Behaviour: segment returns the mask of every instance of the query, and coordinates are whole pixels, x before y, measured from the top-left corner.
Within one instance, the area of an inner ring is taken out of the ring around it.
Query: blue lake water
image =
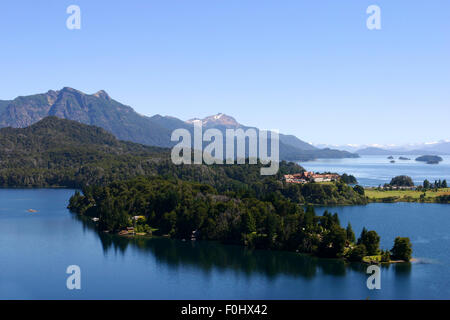
[[[399,175],[406,175],[411,177],[416,184],[422,184],[425,178],[432,182],[441,179],[445,179],[450,183],[450,156],[442,156],[443,161],[436,165],[432,165],[413,160],[420,155],[412,156],[403,156],[412,160],[399,160],[400,155],[393,155],[395,163],[391,163],[387,156],[361,156],[361,158],[341,159],[321,159],[313,161],[300,163],[307,171],[322,172],[335,172],[341,174],[345,173],[354,175],[357,179],[359,184],[366,186],[377,186],[389,183],[392,178]]]
[[[350,220],[356,233],[360,232],[363,226],[376,230],[380,235],[382,248],[390,248],[396,235],[411,237],[414,248],[414,256],[418,259],[417,263],[392,265],[381,270],[381,290],[368,290],[366,286],[366,266],[359,264],[345,265],[342,261],[320,259],[288,252],[252,251],[242,247],[221,245],[213,242],[184,242],[166,239],[127,239],[96,232],[90,224],[82,221],[66,209],[67,201],[74,191],[63,189],[0,189],[0,299],[367,299],[450,299],[450,235],[450,205],[404,203],[328,208],[334,212],[338,212],[343,225]],[[66,268],[70,265],[78,265],[81,269],[81,290],[67,290],[66,285]],[[34,209],[39,212],[31,213],[27,209]],[[322,214],[323,208],[317,211]]]

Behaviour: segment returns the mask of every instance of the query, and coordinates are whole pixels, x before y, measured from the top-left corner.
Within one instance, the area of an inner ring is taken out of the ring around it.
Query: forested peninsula
[[[139,177],[135,179],[113,183],[106,186],[90,187],[84,188],[82,193],[78,192],[70,199],[69,209],[83,216],[97,220],[99,229],[108,232],[119,232],[125,229],[134,233],[157,235],[192,240],[216,240],[224,243],[241,244],[252,248],[293,251],[331,258],[344,258],[351,261],[362,261],[370,263],[389,263],[393,258],[408,262],[411,258],[411,245],[408,238],[395,239],[404,248],[399,250],[395,244],[391,251],[379,249],[380,238],[376,232],[364,229],[357,242],[350,223],[346,228],[341,227],[338,215],[325,211],[322,216],[317,216],[313,206],[309,206],[305,209],[301,204],[291,198],[291,194],[282,185],[264,184],[259,192],[250,192],[243,190],[221,192],[209,185],[172,179],[148,178]]]

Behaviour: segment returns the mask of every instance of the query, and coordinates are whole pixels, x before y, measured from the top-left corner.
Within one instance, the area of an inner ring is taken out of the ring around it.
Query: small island
[[[404,161],[409,160],[410,160],[412,159],[405,157],[401,156],[400,155],[399,160],[406,160]]]
[[[392,156],[390,156],[386,159],[393,160],[395,158]]]
[[[425,162],[428,164],[437,164],[442,161],[443,161],[443,158],[439,156],[431,155],[425,155],[417,158],[414,160],[421,162]]]

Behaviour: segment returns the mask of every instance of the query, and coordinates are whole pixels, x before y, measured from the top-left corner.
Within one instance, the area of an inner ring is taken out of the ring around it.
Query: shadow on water
[[[392,266],[394,267],[394,271],[397,276],[403,276],[405,277],[410,275],[411,274],[412,264],[410,263],[399,263]]]
[[[152,238],[146,237],[129,238],[97,231],[94,224],[90,221],[75,215],[76,219],[82,222],[84,232],[88,229],[97,234],[101,242],[105,256],[111,252],[123,254],[130,248],[152,255],[158,263],[162,263],[171,268],[177,268],[183,266],[191,266],[200,269],[204,272],[208,273],[214,270],[238,272],[249,276],[257,273],[262,274],[269,278],[274,278],[280,275],[286,275],[311,279],[320,273],[335,276],[345,276],[348,268],[354,271],[365,273],[368,265],[357,263],[349,263],[336,259],[323,259],[307,255],[290,252],[263,250],[252,250],[245,247],[233,245],[226,245],[213,241],[183,241],[157,237]],[[396,273],[404,275],[409,273],[411,269],[410,264],[399,264],[394,266],[383,266],[383,268],[394,267]]]

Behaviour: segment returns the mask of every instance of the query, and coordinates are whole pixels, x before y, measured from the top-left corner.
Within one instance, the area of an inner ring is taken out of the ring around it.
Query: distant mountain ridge
[[[238,128],[243,126],[240,124],[232,117],[222,113],[218,113],[218,114],[206,117],[203,119],[196,118],[186,121],[187,123],[192,124],[196,121],[202,121],[203,126],[207,127],[208,128],[219,126],[223,126],[229,128]]]
[[[204,128],[215,128],[221,130],[224,134],[226,129],[238,129],[240,128],[244,130],[253,129],[260,130],[255,127],[246,126],[239,123],[232,117],[228,115],[222,113],[218,113],[218,114],[200,119],[197,118],[186,121],[188,124],[192,124],[196,121],[201,121]],[[306,151],[319,151],[320,149],[315,147],[310,144],[303,141],[292,135],[286,135],[279,133],[280,143],[302,150]]]
[[[120,141],[112,134],[100,127],[86,125],[75,121],[64,119],[54,116],[49,116],[28,127],[22,128],[16,128],[6,127],[0,129],[0,158],[3,159],[8,156],[22,154],[25,159],[28,153],[51,152],[56,153],[62,150],[65,152],[76,150],[89,149],[106,153],[110,155],[116,155],[139,154],[143,153],[147,155],[162,154],[168,154],[168,149],[157,147],[147,146],[126,141]]]
[[[355,153],[362,155],[406,155],[431,154],[436,154],[450,155],[450,140],[441,140],[441,141],[430,143],[420,143],[404,145],[353,145],[350,144],[346,145],[333,145],[333,146],[322,144],[315,145],[316,147],[321,148],[330,147]]]
[[[147,146],[126,141],[120,141],[114,135],[99,127],[86,125],[75,121],[49,116],[28,127],[22,128],[14,128],[8,127],[0,129],[0,187],[10,186],[17,187],[30,186],[37,187],[60,186],[79,188],[87,185],[111,182],[120,177],[133,177],[146,174],[152,175],[157,174],[159,165],[166,166],[170,156],[169,149]]]
[[[21,128],[29,126],[48,116],[56,116],[60,118],[72,120],[85,124],[98,126],[114,134],[118,139],[130,141],[153,146],[169,147],[171,131],[161,126],[152,119],[138,114],[130,107],[111,99],[105,91],[100,91],[92,95],[85,94],[80,91],[66,87],[58,91],[51,90],[46,93],[17,98],[11,101],[0,101],[0,127],[8,127]]]
[[[183,128],[192,132],[194,119],[183,121],[174,117],[157,115],[151,117],[140,115],[129,106],[120,103],[112,99],[103,89],[93,94],[87,94],[72,88],[66,87],[57,91],[51,90],[46,93],[18,97],[14,100],[4,101],[0,100],[0,127],[25,128],[48,116],[55,116],[59,118],[73,120],[84,124],[98,126],[113,134],[119,139],[151,146],[170,147],[177,143],[171,141],[171,135],[174,129]],[[286,135],[280,134],[280,159],[287,160],[305,161],[320,158],[336,158],[357,157],[357,155],[349,152],[330,149],[319,149],[303,141],[292,135]],[[223,131],[228,128],[239,128],[246,129],[251,128],[238,123],[234,118],[222,113],[201,119],[205,128],[216,128]]]
[[[402,150],[388,149],[390,150],[380,148],[372,147],[369,147],[355,151],[359,154],[362,155],[413,155],[430,154],[434,155],[443,154],[448,154],[450,153],[444,151],[440,152],[437,149],[436,151],[423,149],[421,150],[417,149],[413,150]]]

